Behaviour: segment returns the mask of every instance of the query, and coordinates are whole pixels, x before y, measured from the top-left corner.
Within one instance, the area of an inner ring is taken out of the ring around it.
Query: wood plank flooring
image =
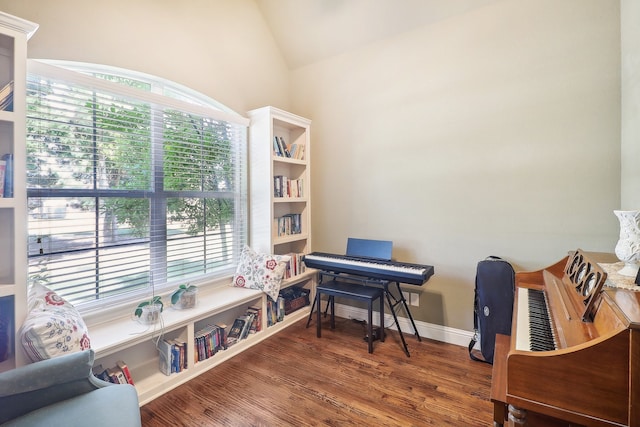
[[[467,348],[424,339],[419,343],[415,336],[406,336],[411,357],[405,357],[397,331],[389,331],[384,344],[376,340],[373,354],[368,354],[362,325],[348,319],[336,318],[336,330],[330,330],[328,320],[323,323],[322,339],[316,337],[315,323],[305,329],[306,320],[301,321],[146,405],[141,408],[143,427],[168,426],[467,426],[492,426],[492,405],[489,398],[491,379],[491,365],[469,360]]]

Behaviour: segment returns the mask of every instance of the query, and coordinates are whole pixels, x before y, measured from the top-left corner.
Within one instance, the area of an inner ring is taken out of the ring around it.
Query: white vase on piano
[[[619,239],[615,247],[615,253],[618,258],[625,263],[624,267],[617,273],[621,275],[635,277],[638,271],[640,258],[640,210],[614,210],[614,214],[618,217],[620,224],[620,232]]]

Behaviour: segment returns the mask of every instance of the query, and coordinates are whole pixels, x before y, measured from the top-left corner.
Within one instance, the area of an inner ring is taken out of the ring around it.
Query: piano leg
[[[406,356],[410,357],[407,344],[404,337],[401,327],[396,314],[395,307],[400,304],[402,304],[407,314],[414,329],[415,334],[419,342],[421,339],[407,303],[402,293],[399,282],[396,282],[399,298],[397,298],[388,290],[389,282],[383,282],[384,289],[384,293],[386,296],[389,307],[392,314],[401,339]]]
[[[414,329],[414,332],[419,342],[420,340],[421,342],[421,338],[419,334],[415,323],[410,310],[403,293],[402,293],[399,282],[395,282],[397,286],[397,289],[401,299],[403,305],[411,323]]]
[[[515,427],[520,426],[524,426],[526,422],[527,411],[516,407],[512,405],[508,405],[508,418],[510,425]]]

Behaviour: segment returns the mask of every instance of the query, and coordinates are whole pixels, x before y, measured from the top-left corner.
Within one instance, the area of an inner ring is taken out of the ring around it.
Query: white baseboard
[[[473,336],[473,332],[448,327],[415,320],[416,327],[420,337],[457,345],[465,347],[468,347],[469,343]],[[335,304],[335,315],[342,318],[363,320],[367,320],[367,310],[342,304]],[[398,316],[398,321],[403,333],[410,335],[415,334],[409,318]],[[392,314],[385,312],[385,328],[397,330]],[[379,314],[376,310],[373,315],[373,319],[374,325],[379,324]]]

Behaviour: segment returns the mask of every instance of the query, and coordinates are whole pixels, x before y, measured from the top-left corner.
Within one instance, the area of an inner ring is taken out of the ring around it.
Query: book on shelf
[[[283,157],[285,155],[284,154],[280,146],[280,144],[279,140],[277,136],[274,136],[273,147],[273,151],[275,155],[279,157]]]
[[[173,354],[172,349],[172,345],[165,340],[159,340],[157,344],[158,351],[159,355],[159,368],[162,373],[168,376],[172,373]]]
[[[278,198],[283,197],[282,185],[282,181],[283,177],[281,176],[274,176],[274,197]]]
[[[278,237],[302,233],[301,220],[301,214],[288,214],[277,218],[275,218],[275,224],[274,224]]]
[[[128,367],[124,361],[120,360],[116,362],[117,367],[123,372],[123,373],[127,383],[133,385],[134,385],[134,382],[132,376]]]
[[[290,155],[291,158],[299,160],[304,160],[304,151],[305,145],[301,144],[295,144],[295,143],[290,145],[289,149]]]
[[[0,89],[0,110],[7,111],[13,111],[13,101],[14,83],[12,80]]]
[[[287,144],[282,136],[274,136],[273,145],[273,151],[275,156],[280,157],[284,157],[299,160],[304,160],[305,154],[305,144],[296,144],[298,143]]]
[[[273,176],[274,182],[274,197],[279,198],[299,198],[304,196],[304,179],[291,179],[285,176],[279,175]]]
[[[291,156],[286,143],[284,140],[284,138],[280,136],[278,136],[278,137],[280,144],[281,152],[282,152],[284,157],[290,158]]]
[[[277,301],[272,300],[270,296],[267,299],[267,324],[269,327],[275,325],[279,320],[278,321],[277,310]]]
[[[293,277],[303,273],[307,269],[302,260],[304,254],[300,253],[292,253],[294,252],[288,254],[291,259],[287,262],[287,266],[285,272],[285,279]]]
[[[250,306],[247,310],[247,312],[255,314],[250,328],[250,333],[254,333],[262,331],[262,307],[255,305],[257,306]]]
[[[226,324],[210,324],[200,329],[195,333],[194,354],[194,361],[197,362],[205,360],[213,356],[219,351],[227,348],[226,333]]]
[[[208,359],[210,357],[215,354],[216,348],[214,344],[214,340],[216,325],[207,325],[196,332],[194,336],[195,340],[194,346],[195,358],[196,362]]]
[[[227,335],[227,344],[230,346],[236,343],[242,339],[246,327],[248,327],[247,322],[246,316],[241,316],[236,318],[229,331]]]
[[[222,323],[217,323],[219,324],[216,324],[217,329],[216,332],[218,343],[219,349],[223,350],[227,348],[227,325]]]
[[[104,368],[102,364],[99,364],[93,367],[92,368],[92,372],[95,377],[99,379],[107,382],[111,382],[111,379],[110,379],[106,369]]]
[[[6,165],[6,161],[4,160],[0,160],[0,198],[4,197],[4,185],[5,179]]]
[[[187,369],[188,365],[187,358],[188,357],[187,352],[187,345],[185,342],[178,340],[172,340],[171,342],[174,348],[178,350],[178,357],[179,355],[177,366],[179,368],[179,372],[185,369]]]
[[[285,312],[285,299],[281,296],[279,296],[277,300],[276,312],[277,314],[277,321],[280,322],[284,320]]]
[[[245,324],[241,335],[241,339],[245,339],[249,335],[251,327],[255,318],[255,313],[251,312],[247,312],[244,316],[240,316],[245,320]]]
[[[171,345],[171,352],[172,356],[171,363],[171,369],[172,373],[177,373],[181,372],[182,369],[180,363],[180,349],[174,344],[170,342],[169,343],[170,347]]]
[[[14,170],[13,163],[13,154],[5,154],[2,158],[3,161],[5,161],[4,186],[3,193],[3,197],[13,197],[13,168]]]
[[[0,297],[0,362],[6,360],[14,353],[13,349],[14,343],[14,300],[13,296],[8,296],[6,297]]]
[[[112,383],[119,384],[127,384],[127,381],[125,377],[123,372],[117,367],[113,367],[111,368],[107,368],[107,373]]]

